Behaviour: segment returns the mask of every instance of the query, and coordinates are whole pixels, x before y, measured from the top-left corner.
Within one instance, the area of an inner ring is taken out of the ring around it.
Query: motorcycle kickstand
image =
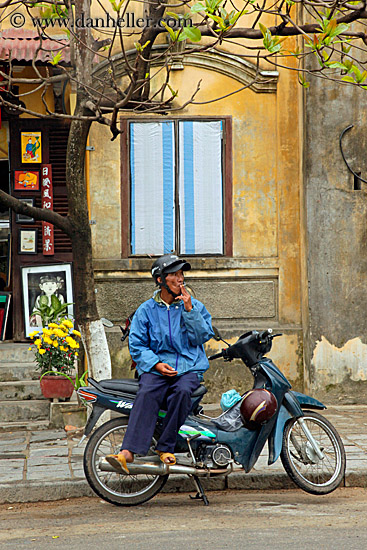
[[[198,492],[197,492],[195,496],[193,496],[189,495],[190,499],[195,500],[202,500],[205,506],[209,506],[209,502],[205,494],[205,492],[200,480],[196,475],[188,476],[193,478],[193,479]]]

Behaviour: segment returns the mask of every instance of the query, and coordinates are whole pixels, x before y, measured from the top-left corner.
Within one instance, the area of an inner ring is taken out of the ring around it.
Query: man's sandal
[[[164,452],[156,450],[156,452],[159,456],[161,461],[165,464],[168,465],[172,465],[176,464],[176,458],[174,454],[168,452]]]
[[[122,454],[110,454],[105,457],[107,462],[117,471],[121,473],[129,474],[129,471],[127,465],[125,456]]]

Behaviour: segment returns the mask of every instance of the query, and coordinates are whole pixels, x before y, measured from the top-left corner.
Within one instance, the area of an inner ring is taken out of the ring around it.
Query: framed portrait
[[[18,242],[18,254],[37,254],[37,245],[38,229],[34,228],[30,229],[19,229]]]
[[[30,191],[40,191],[40,179],[38,170],[14,170],[14,191],[23,191],[21,192]]]
[[[42,132],[40,131],[34,132],[29,131],[25,132],[21,132],[21,163],[37,164],[42,163]]]
[[[11,294],[7,292],[0,292],[0,340],[4,340],[5,338],[7,323],[8,319]]]
[[[27,216],[23,214],[16,214],[16,223],[28,224],[33,223],[34,223],[34,218]],[[21,201],[31,206],[34,206],[35,200],[34,198],[20,198]]]
[[[71,263],[60,264],[22,267],[22,285],[25,322],[25,336],[28,337],[30,333],[38,329],[42,329],[42,323],[40,317],[33,312],[38,309],[40,296],[45,294],[48,298],[51,304],[51,295],[55,295],[62,303],[68,303],[67,312],[68,316],[73,317],[73,305],[72,274]]]

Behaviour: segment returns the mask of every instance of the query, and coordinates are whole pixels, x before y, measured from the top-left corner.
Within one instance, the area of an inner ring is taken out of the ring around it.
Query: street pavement
[[[63,430],[24,431],[4,432],[0,433],[0,504],[9,503],[47,501],[94,495],[85,479],[82,465],[85,442],[78,446],[83,430],[67,432]],[[344,406],[331,406],[322,413],[336,428],[342,438],[346,450],[347,462],[345,481],[347,487],[367,487],[367,406],[346,405]],[[296,488],[283,469],[280,459],[271,466],[267,466],[267,446],[251,472],[247,474],[243,472],[235,473],[227,477],[203,479],[204,490],[239,489],[272,490]],[[196,492],[191,480],[186,476],[171,475],[164,489],[168,492]],[[211,414],[210,410],[214,406],[207,405],[204,412]]]

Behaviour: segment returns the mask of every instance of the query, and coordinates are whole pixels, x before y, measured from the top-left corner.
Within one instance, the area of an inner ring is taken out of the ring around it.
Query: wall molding
[[[222,74],[237,81],[242,85],[247,86],[256,93],[276,93],[279,75],[278,71],[257,70],[256,65],[238,56],[223,52],[215,51],[197,51],[190,53],[183,53],[179,58],[184,70],[185,66],[190,66],[212,71]],[[115,76],[120,79],[126,75],[125,62],[125,56],[122,54],[118,54],[110,58],[115,67]],[[103,81],[104,75],[111,65],[109,61],[104,61],[97,65],[93,72],[94,75]],[[151,67],[161,66],[166,58],[159,55],[152,59]],[[125,52],[129,62],[134,61],[136,54],[136,49]],[[158,45],[153,48],[153,52],[158,54],[167,47],[163,45]]]

